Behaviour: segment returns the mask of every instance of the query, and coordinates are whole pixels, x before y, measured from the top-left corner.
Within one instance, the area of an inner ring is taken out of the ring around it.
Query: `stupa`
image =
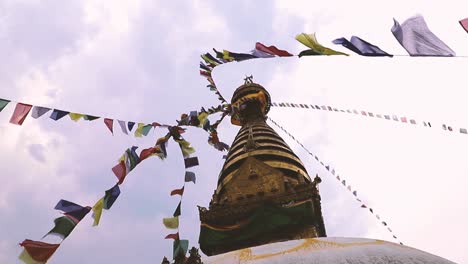
[[[285,142],[266,122],[266,117],[271,105],[270,95],[264,87],[252,82],[252,78],[246,78],[245,83],[235,91],[231,101],[232,110],[231,122],[241,127],[231,146],[225,162],[219,175],[217,186],[208,208],[198,206],[201,223],[199,241],[201,251],[209,257],[201,257],[196,248],[191,249],[189,259],[182,256],[174,263],[228,263],[282,263],[298,263],[371,264],[430,264],[434,263],[447,264],[452,262],[434,255],[409,247],[381,240],[356,238],[327,237],[321,210],[321,201],[318,185],[321,181],[318,176],[311,178],[300,159]]]

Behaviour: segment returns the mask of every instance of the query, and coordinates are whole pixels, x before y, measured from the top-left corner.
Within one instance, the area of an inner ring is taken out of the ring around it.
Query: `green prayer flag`
[[[11,101],[9,100],[1,99],[0,97],[0,113],[6,106]]]
[[[147,136],[153,126],[150,124],[146,124],[148,125],[143,126],[141,132],[144,136]]]
[[[188,250],[189,245],[189,241],[187,240],[174,240],[173,247],[173,258],[175,259],[178,255],[182,255],[185,256]]]
[[[72,232],[76,225],[76,224],[73,220],[66,216],[64,216],[54,219],[55,227],[47,233],[44,237],[50,234],[55,234],[63,238],[64,239]]]

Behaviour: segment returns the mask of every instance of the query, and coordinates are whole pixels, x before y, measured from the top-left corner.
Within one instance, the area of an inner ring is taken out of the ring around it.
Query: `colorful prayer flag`
[[[176,195],[180,195],[182,196],[184,192],[184,187],[180,188],[182,189],[176,189],[172,191],[171,192],[170,194],[171,196]]]
[[[141,134],[145,136],[147,136],[153,126],[152,124],[146,124],[148,125],[144,125],[141,130]]]
[[[174,240],[173,247],[173,258],[176,259],[176,257],[180,255],[185,256],[188,250],[189,245],[189,241],[187,240]]]
[[[65,215],[69,217],[74,221],[77,223],[83,219],[89,212],[92,209],[88,206],[84,207],[75,203],[65,200],[61,199],[54,208],[54,209],[58,210],[63,211]]]
[[[394,24],[391,30],[396,39],[411,56],[442,56],[449,57],[457,54],[433,33],[429,29],[423,17],[419,15],[408,19],[401,25],[394,18]]]
[[[176,209],[173,214],[174,217],[182,215],[181,214],[181,201],[180,201]]]
[[[0,97],[0,112],[7,106],[10,101],[11,100],[1,99]]]
[[[26,118],[32,107],[32,105],[25,104],[21,103],[17,103],[17,104],[11,118],[10,119],[10,123],[18,125],[22,125],[22,124]]]
[[[146,125],[143,123],[138,123],[137,129],[136,129],[134,134],[136,138],[137,137],[142,137],[143,133],[142,134],[143,128]]]
[[[232,60],[238,61],[242,61],[252,59],[258,58],[257,57],[251,54],[243,53],[236,53],[225,50],[223,50],[223,58],[227,60],[234,59]]]
[[[113,119],[105,118],[104,121],[105,124],[112,134],[113,134]]]
[[[32,263],[46,263],[52,255],[53,255],[60,245],[61,244],[51,244],[43,242],[26,239],[20,245],[25,249],[18,258],[27,264]]]
[[[130,131],[133,129],[133,128],[135,124],[134,122],[128,122],[127,124],[129,132]]]
[[[193,166],[198,166],[199,164],[198,158],[196,157],[189,157],[191,158],[185,158],[185,160],[184,158],[185,168],[195,167]]]
[[[195,149],[191,146],[189,142],[183,139],[179,140],[174,140],[177,142],[178,142],[184,158],[188,158],[189,156],[195,152]]]
[[[112,170],[115,175],[118,179],[118,181],[119,179],[118,184],[124,183],[123,182],[127,173],[125,163],[124,161],[120,161],[119,164],[118,164],[112,168]]]
[[[170,239],[179,240],[179,234],[178,232],[174,234],[170,234],[165,237],[165,239]]]
[[[77,121],[86,115],[83,114],[75,113],[69,113],[70,119],[74,121]]]
[[[263,44],[259,42],[257,42],[255,46],[255,49],[266,53],[283,57],[293,56],[293,55],[285,50],[278,49],[277,47],[273,46],[266,46]]]
[[[298,35],[297,34],[296,38],[299,42],[310,48],[310,50],[303,51],[300,55],[299,53],[299,57],[307,55],[344,55],[349,56],[348,54],[336,51],[332,49],[325,47],[318,43],[315,34],[308,34],[302,33]]]
[[[48,235],[53,234],[58,236],[64,239],[72,232],[75,227],[77,223],[69,217],[65,216],[61,216],[63,217],[56,218],[54,221],[55,225],[54,228],[49,231],[44,237]]]
[[[93,220],[94,218],[93,226],[97,226],[99,224],[102,213],[104,201],[104,198],[100,198],[92,208],[93,213],[92,215]]]
[[[273,55],[260,50],[256,49],[255,49],[251,51],[251,54],[256,57],[261,58],[271,58],[276,56]]]
[[[31,116],[36,119],[43,115],[52,109],[49,108],[37,106],[34,106],[32,110]],[[1,112],[1,108],[0,110]]]
[[[84,115],[84,116],[83,118],[88,121],[92,121],[100,118],[100,117],[89,115]]]
[[[117,120],[119,125],[120,126],[123,133],[127,135],[128,135],[127,127],[126,126],[125,121]]]
[[[196,181],[196,176],[194,172],[186,171],[185,174],[185,182],[193,182],[195,185]]]
[[[119,196],[121,192],[119,187],[117,183],[116,185],[115,185],[111,188],[105,191],[104,202],[103,208],[107,210],[109,210],[112,206],[116,200]]]
[[[468,18],[466,18],[464,19],[459,21],[460,24],[467,33],[468,31]]]
[[[55,108],[51,114],[50,118],[56,121],[60,119],[69,114],[69,112],[56,109]]]
[[[333,43],[336,44],[342,45],[347,48],[360,55],[365,56],[386,56],[393,57],[393,55],[391,55],[385,52],[379,48],[379,47],[369,43],[356,36],[352,36],[350,41],[349,41],[345,38],[340,38],[333,40]]]
[[[177,216],[175,217],[167,218],[163,218],[163,223],[166,228],[171,229],[178,229],[179,225],[179,217]]]

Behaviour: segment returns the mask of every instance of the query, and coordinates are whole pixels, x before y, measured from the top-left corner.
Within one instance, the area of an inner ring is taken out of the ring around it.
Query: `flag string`
[[[298,140],[291,134],[282,126],[269,117],[268,116],[268,120],[274,124],[275,126],[279,128],[298,144],[311,156],[329,173],[335,177],[338,182],[343,186],[344,186],[360,205],[360,207],[366,209],[377,219],[379,223],[383,225],[386,229],[399,244],[404,245],[398,238],[386,221],[383,221],[381,217],[377,214],[373,208],[369,206],[360,199],[357,190],[352,188],[350,184],[346,182],[346,180],[338,174],[337,174],[335,169],[329,165],[325,165],[326,163],[320,159],[317,155],[314,154],[310,151]]]
[[[287,103],[281,102],[279,103],[275,102],[271,104],[273,107],[286,108],[295,108],[310,109],[329,112],[337,112],[350,114],[381,119],[383,120],[392,121],[409,124],[416,125],[423,125],[424,127],[431,128],[436,127],[449,132],[457,132],[461,134],[468,134],[468,129],[463,127],[456,127],[443,123],[439,126],[435,126],[429,121],[418,121],[407,116],[390,115],[384,114],[386,115],[379,114],[372,112],[363,110],[359,111],[355,109],[343,109],[329,106],[321,105],[305,104]]]

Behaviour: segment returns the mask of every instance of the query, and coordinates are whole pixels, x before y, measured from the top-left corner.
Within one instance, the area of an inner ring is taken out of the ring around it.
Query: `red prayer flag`
[[[119,180],[118,184],[124,183],[122,182],[124,181],[126,174],[126,169],[124,161],[120,161],[119,164],[118,164],[112,168],[112,170],[116,176]]]
[[[292,54],[284,50],[281,50],[274,46],[268,46],[268,47],[263,44],[259,42],[257,42],[255,46],[256,49],[270,54],[275,55],[282,57],[287,56],[293,56]]]
[[[401,117],[400,120],[401,118],[401,122],[407,123],[407,118],[405,117]]]
[[[174,234],[170,234],[165,237],[165,239],[170,239],[179,240],[179,234],[178,232]]]
[[[162,125],[157,122],[153,122],[152,125],[154,127],[160,126]]]
[[[466,18],[464,19],[459,21],[460,25],[464,28],[467,33],[468,31],[468,18]]]
[[[107,127],[111,132],[113,135],[113,119],[106,118],[105,117],[104,122]]]
[[[176,189],[172,191],[171,192],[170,194],[171,196],[176,195],[180,195],[182,196],[184,192],[184,187],[180,188],[182,189]]]
[[[24,248],[31,257],[33,259],[36,261],[45,263],[54,253],[58,248],[61,244],[50,244],[38,241],[35,241],[27,239],[20,243],[20,246],[24,247]]]
[[[10,120],[10,123],[18,125],[22,125],[22,124],[30,111],[32,107],[32,105],[25,104],[21,103],[17,103],[13,114]]]
[[[140,161],[141,161],[147,158],[153,154],[157,152],[157,149],[153,147],[150,148],[144,149],[143,149],[140,154]]]

